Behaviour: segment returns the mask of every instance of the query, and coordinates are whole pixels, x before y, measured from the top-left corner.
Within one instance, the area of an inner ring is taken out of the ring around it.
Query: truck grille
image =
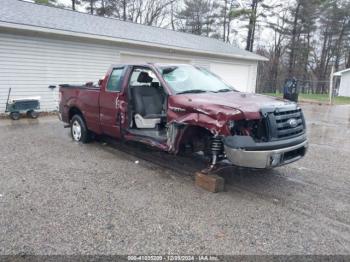
[[[273,110],[266,112],[265,111],[267,120],[270,140],[275,140],[286,139],[300,135],[305,132],[305,123],[302,111],[300,108],[280,108]]]
[[[304,132],[304,121],[303,121],[301,109],[298,109],[294,110],[279,112],[274,112],[275,120],[276,120],[277,132],[277,137],[280,138],[285,138],[293,136],[298,135]]]

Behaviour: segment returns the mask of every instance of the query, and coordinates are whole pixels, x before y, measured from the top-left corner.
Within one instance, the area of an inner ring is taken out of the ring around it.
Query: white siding
[[[80,84],[90,81],[96,81],[103,77],[108,67],[118,59],[118,54],[112,46],[107,46],[85,43],[59,40],[39,37],[33,37],[14,35],[0,34],[0,112],[4,111],[9,86],[12,90],[11,97],[14,98],[30,96],[41,96],[41,110],[48,111],[57,109],[57,96],[58,88],[52,90],[47,87],[50,85],[56,85],[65,83]]]
[[[241,65],[249,68],[249,72],[245,77],[244,82],[247,86],[245,91],[251,92],[255,90],[257,63],[253,61],[248,61],[230,58],[226,59],[220,59],[186,53],[177,53],[173,51],[161,51],[160,49],[122,45],[110,42],[88,42],[92,40],[76,38],[74,40],[62,38],[54,38],[37,34],[32,36],[6,33],[0,33],[0,112],[4,111],[8,90],[10,86],[12,90],[11,98],[16,98],[30,96],[41,96],[41,110],[46,111],[57,110],[57,96],[58,88],[51,90],[47,86],[66,83],[73,84],[81,84],[91,81],[96,82],[103,77],[110,65],[130,61],[132,58],[148,60],[150,56],[154,62],[174,62],[189,63],[210,69],[212,63],[219,64],[224,67],[232,64]],[[228,70],[230,74],[237,75],[239,71]]]
[[[346,71],[348,72],[344,72],[341,77],[341,81],[339,89],[339,96],[341,96],[350,97],[350,71]]]

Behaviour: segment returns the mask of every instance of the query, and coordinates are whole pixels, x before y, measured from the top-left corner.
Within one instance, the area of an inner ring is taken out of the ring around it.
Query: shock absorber
[[[216,165],[219,155],[222,154],[223,150],[223,144],[221,138],[217,137],[213,137],[211,141],[211,146],[212,160],[211,167],[214,167]]]

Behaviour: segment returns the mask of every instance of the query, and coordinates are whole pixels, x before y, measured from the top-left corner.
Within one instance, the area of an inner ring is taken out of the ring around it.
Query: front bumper
[[[248,149],[243,147],[236,148],[231,146],[233,145],[228,142],[224,141],[224,145],[226,156],[234,165],[244,167],[264,169],[267,168],[271,168],[291,163],[296,161],[302,158],[306,153],[308,146],[308,142],[305,136],[305,139],[296,140],[297,144],[285,143],[278,147],[274,146],[274,148],[268,148],[261,150],[263,148],[261,146],[256,148],[250,147]]]

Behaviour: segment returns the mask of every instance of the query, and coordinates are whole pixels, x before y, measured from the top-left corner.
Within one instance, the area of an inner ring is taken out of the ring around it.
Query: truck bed
[[[69,124],[70,110],[74,110],[71,105],[79,105],[80,110],[83,110],[83,114],[87,125],[93,131],[99,123],[100,106],[99,103],[100,89],[98,86],[88,85],[71,85],[65,84],[60,86],[59,90],[60,94],[60,112],[62,112],[62,120]]]

